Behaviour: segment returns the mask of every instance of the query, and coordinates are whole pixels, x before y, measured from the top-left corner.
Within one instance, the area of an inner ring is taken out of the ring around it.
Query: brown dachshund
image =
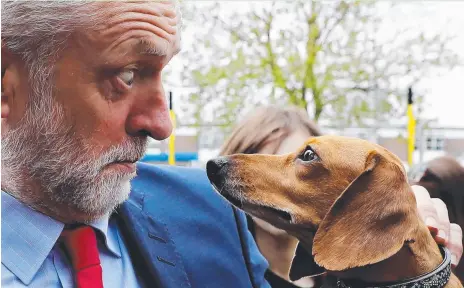
[[[368,283],[378,286],[393,286],[407,279],[413,281],[423,279],[437,281],[442,275],[434,276],[437,271],[449,273],[449,264],[444,268],[444,263],[450,256],[438,247],[426,226],[420,219],[416,206],[414,195],[408,183],[405,171],[399,159],[383,147],[360,139],[335,136],[322,136],[309,139],[297,152],[286,155],[249,155],[239,154],[215,159],[208,162],[207,167],[208,176],[216,190],[235,206],[284,230],[298,238],[304,250],[312,252],[313,257],[305,262],[306,267],[292,267],[297,273],[290,271],[290,275],[297,278],[309,275],[301,269],[312,267],[312,259],[330,275],[338,279],[338,287],[361,287]],[[437,282],[432,286],[400,286],[405,287],[463,287],[457,278],[452,273],[447,284]]]

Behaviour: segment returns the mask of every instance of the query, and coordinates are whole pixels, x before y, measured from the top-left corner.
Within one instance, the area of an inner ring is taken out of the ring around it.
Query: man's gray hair
[[[2,21],[1,30],[2,46],[6,48],[12,53],[22,58],[26,65],[29,71],[30,82],[35,93],[31,95],[43,94],[47,94],[44,89],[50,89],[50,84],[54,63],[60,52],[64,47],[69,36],[77,29],[85,26],[97,24],[97,16],[98,10],[93,9],[89,2],[77,1],[2,1],[1,17]]]
[[[96,1],[69,1],[64,0],[44,1],[33,0],[29,1],[1,1],[1,30],[2,46],[6,48],[14,54],[20,56],[28,67],[32,86],[43,85],[51,80],[54,63],[60,52],[65,46],[70,35],[75,31],[79,29],[92,27],[99,24],[104,18],[102,14],[103,10],[94,5]],[[42,94],[44,87],[33,87],[33,89]],[[179,14],[179,6],[176,0],[173,1]]]

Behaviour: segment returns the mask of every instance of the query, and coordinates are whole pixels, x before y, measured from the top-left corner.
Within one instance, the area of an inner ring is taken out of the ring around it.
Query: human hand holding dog
[[[415,195],[419,213],[421,218],[425,223],[433,235],[436,242],[443,245],[449,249],[452,255],[452,266],[456,267],[463,253],[463,248],[462,241],[463,235],[461,227],[458,225],[450,222],[447,209],[445,204],[441,199],[435,198],[431,198],[427,190],[421,186],[413,185],[412,189]]]

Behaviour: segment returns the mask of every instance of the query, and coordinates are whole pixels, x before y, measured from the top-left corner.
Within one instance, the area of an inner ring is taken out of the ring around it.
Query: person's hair
[[[450,156],[443,156],[434,159],[429,162],[423,175],[418,183],[428,189],[429,192],[433,198],[437,197],[444,201],[448,209],[451,222],[455,222],[460,225],[464,225],[464,168],[457,160]]]
[[[249,154],[259,153],[264,146],[273,144],[276,151],[285,137],[296,131],[301,130],[307,131],[311,136],[320,136],[321,132],[315,123],[310,120],[305,110],[295,107],[287,107],[283,108],[275,106],[262,106],[252,111],[236,126],[231,135],[223,145],[219,155],[227,155],[240,153]]]
[[[1,1],[1,32],[2,48],[6,48],[13,54],[18,56],[24,61],[29,73],[29,79],[35,95],[48,94],[42,90],[51,87],[43,86],[52,81],[54,64],[60,56],[60,52],[66,47],[68,39],[74,32],[93,27],[105,21],[105,9],[99,9],[104,6],[95,5],[95,1],[73,0],[56,0],[52,1]],[[173,1],[179,14],[179,7],[176,0]],[[2,77],[4,72],[2,68]]]
[[[449,218],[451,223],[455,223],[464,228],[464,168],[457,160],[450,156],[443,156],[434,159],[428,163],[425,171],[422,177],[416,184],[422,186],[427,189],[432,198],[440,198],[445,203],[448,210]],[[461,264],[456,267],[455,274],[462,281],[464,281],[464,264],[461,260]]]
[[[20,57],[28,68],[30,81],[32,85],[40,83],[38,86],[44,85],[44,83],[49,82],[52,76],[53,66],[61,51],[65,46],[68,38],[75,31],[80,28],[89,27],[98,23],[98,14],[102,12],[92,6],[89,2],[81,1],[2,1],[1,14],[2,21],[1,30],[2,48],[7,48],[11,53]],[[43,89],[43,87],[33,87],[34,90]],[[35,94],[47,94],[42,91],[34,91],[37,92],[43,92]]]

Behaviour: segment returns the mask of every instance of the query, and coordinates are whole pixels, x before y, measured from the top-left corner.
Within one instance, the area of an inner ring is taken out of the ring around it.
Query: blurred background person
[[[316,124],[310,120],[306,112],[302,109],[295,107],[280,108],[275,106],[265,106],[253,110],[238,125],[223,145],[219,155],[227,155],[240,153],[251,154],[284,154],[293,152],[299,148],[309,137],[322,135]],[[266,274],[266,278],[272,287],[317,287],[319,279],[306,277],[292,283],[289,278],[289,272],[298,242],[296,238],[260,219],[248,215],[248,227],[258,245],[259,250],[269,262],[269,269]]]
[[[450,221],[464,227],[464,167],[454,158],[450,156],[443,156],[434,159],[428,163],[425,171],[417,184],[426,188],[432,198],[440,198],[447,206]],[[461,262],[456,268],[455,273],[458,278],[464,283],[464,264]]]

